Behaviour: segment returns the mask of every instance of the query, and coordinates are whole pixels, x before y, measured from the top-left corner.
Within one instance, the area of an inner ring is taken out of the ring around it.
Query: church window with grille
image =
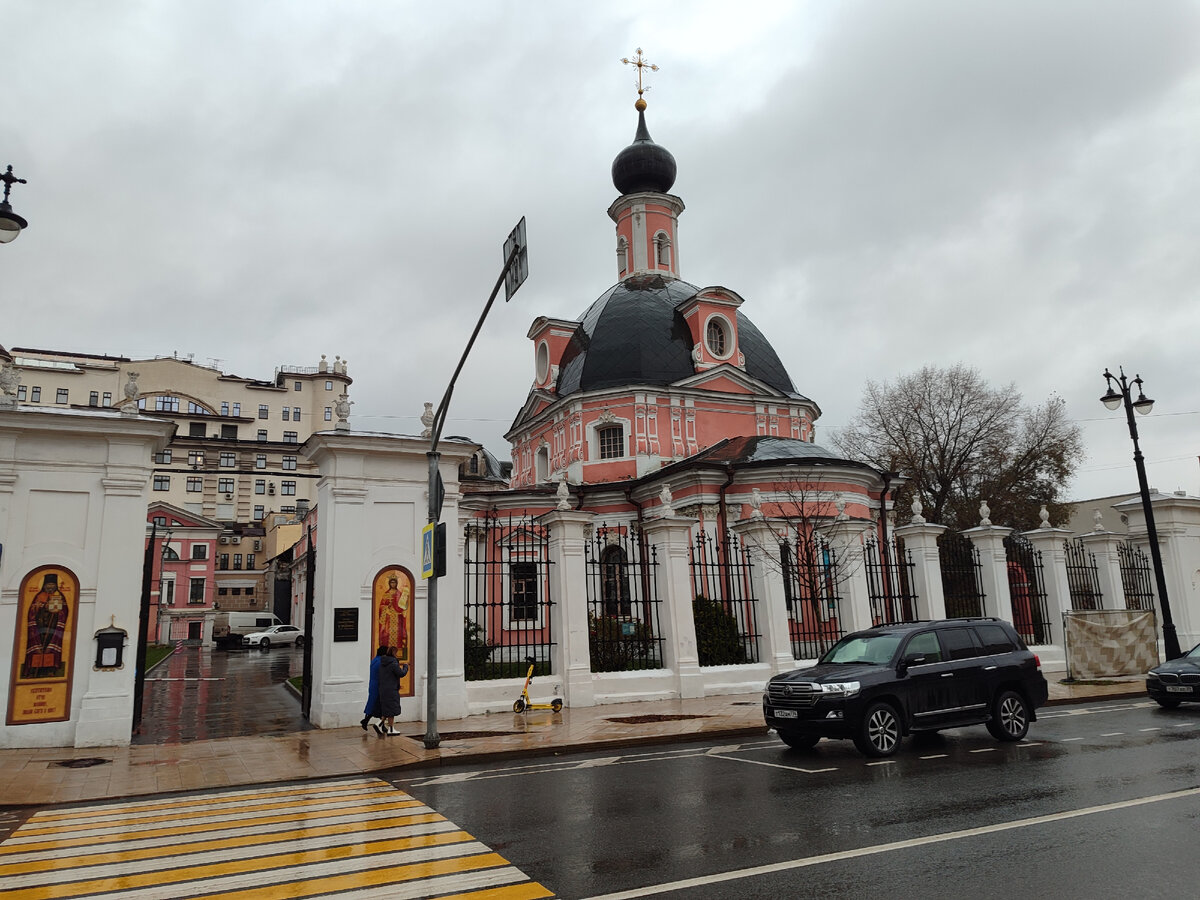
[[[599,454],[599,459],[617,459],[625,456],[624,435],[623,425],[608,425],[597,429],[597,435]]]
[[[510,564],[510,602],[509,615],[510,621],[533,621],[537,619],[537,601],[538,589],[536,564],[529,562],[519,562]]]

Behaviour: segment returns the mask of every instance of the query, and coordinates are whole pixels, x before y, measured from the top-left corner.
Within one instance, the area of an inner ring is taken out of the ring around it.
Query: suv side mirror
[[[909,667],[913,665],[919,665],[926,662],[926,658],[923,654],[917,653],[905,654],[897,666],[897,674],[902,676],[906,674]]]

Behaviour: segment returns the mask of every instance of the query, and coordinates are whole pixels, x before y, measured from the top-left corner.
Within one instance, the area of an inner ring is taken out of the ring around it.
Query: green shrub
[[[589,649],[592,672],[613,672],[654,668],[660,665],[653,652],[657,643],[650,627],[643,623],[610,616],[599,616],[589,613]]]
[[[465,632],[464,636],[465,646],[464,660],[465,664],[465,677],[467,681],[482,680],[488,678],[487,665],[489,657],[496,648],[486,641],[483,626],[469,619],[465,619]]]
[[[735,617],[716,601],[699,594],[694,600],[693,607],[699,662],[700,666],[710,666],[740,664],[747,662],[744,644]]]

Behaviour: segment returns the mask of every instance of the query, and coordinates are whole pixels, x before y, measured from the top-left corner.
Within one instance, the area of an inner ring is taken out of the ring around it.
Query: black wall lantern
[[[127,631],[111,626],[96,631],[95,638],[97,644],[95,666],[95,670],[110,670],[123,668],[123,650],[127,641]]]

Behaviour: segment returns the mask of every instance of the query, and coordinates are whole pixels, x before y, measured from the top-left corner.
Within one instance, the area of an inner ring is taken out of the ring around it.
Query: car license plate
[[[783,718],[794,719],[798,718],[798,714],[796,710],[781,709],[777,709],[774,714],[776,718]]]
[[[1170,693],[1191,693],[1193,689],[1189,686],[1181,686],[1169,685],[1165,686],[1165,690]]]

